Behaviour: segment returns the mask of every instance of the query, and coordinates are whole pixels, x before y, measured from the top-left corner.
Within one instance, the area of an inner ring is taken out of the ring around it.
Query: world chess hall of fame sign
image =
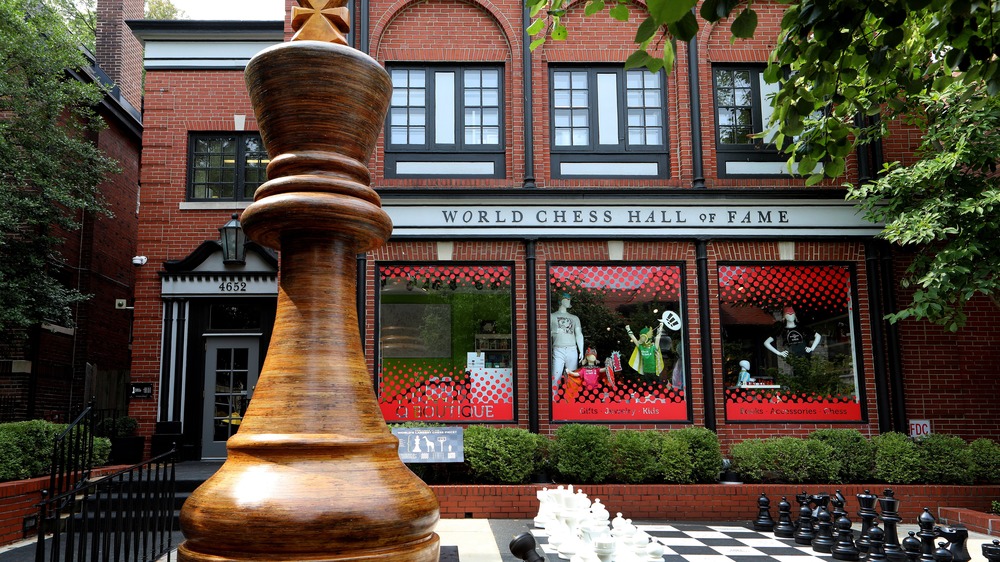
[[[640,263],[625,265],[550,263],[548,272],[550,311],[548,327],[551,420],[562,422],[603,422],[636,423],[688,421],[691,415],[686,393],[688,382],[688,360],[683,265],[675,263]]]
[[[443,265],[408,263],[382,263],[377,268],[380,281],[377,316],[378,338],[378,391],[381,410],[387,422],[423,421],[432,422],[508,422],[514,420],[513,288],[512,265],[450,263]]]
[[[726,419],[730,422],[863,422],[864,403],[858,336],[853,264],[819,264],[783,265],[721,263],[718,269]]]

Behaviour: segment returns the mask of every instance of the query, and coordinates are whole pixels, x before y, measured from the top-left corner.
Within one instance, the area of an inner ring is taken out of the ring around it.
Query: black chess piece
[[[814,519],[820,508],[827,510],[829,510],[830,495],[826,493],[821,493],[819,494],[814,494],[810,497],[812,501],[815,506]]]
[[[944,539],[948,542],[948,550],[951,552],[954,562],[970,562],[971,556],[967,549],[966,545],[969,535],[967,528],[961,525],[956,525],[943,528],[937,527],[933,530],[937,536]]]
[[[860,552],[868,552],[869,544],[870,540],[868,536],[869,529],[876,518],[878,514],[874,507],[878,498],[867,489],[862,493],[856,495],[859,503],[859,509],[857,513],[861,520],[861,528],[860,535],[856,544]]]
[[[799,516],[798,525],[794,534],[794,539],[796,544],[806,545],[810,545],[815,536],[812,520],[812,510],[810,507],[808,497],[802,503],[799,512]]]
[[[779,520],[773,532],[776,537],[787,538],[794,538],[795,528],[791,520],[791,506],[786,497],[782,496],[781,500],[778,505],[779,515]]]
[[[920,540],[916,538],[914,531],[909,531],[907,537],[902,540],[902,549],[906,554],[908,562],[916,562],[920,557],[921,544]]]
[[[867,537],[868,539],[867,562],[883,562],[889,560],[884,549],[885,532],[879,527],[877,522],[872,522],[868,530]]]
[[[770,514],[769,505],[770,507],[770,500],[763,492],[758,500],[758,515],[753,524],[754,530],[770,532],[774,530],[775,523]]]
[[[538,554],[536,550],[536,543],[534,538],[530,532],[525,532],[513,538],[509,544],[509,550],[517,559],[529,562],[545,562],[545,558]]]
[[[809,500],[809,496],[807,492],[803,490],[801,493],[795,495],[795,499],[800,507],[799,512],[799,516],[795,518],[794,524],[797,532],[799,527],[801,518],[801,506],[804,504],[808,504]]]
[[[990,562],[1000,562],[1000,540],[994,539],[991,544],[985,543],[982,546],[982,555]]]
[[[844,496],[842,495],[840,490],[836,490],[835,494],[831,498],[830,502],[833,508],[832,511],[832,517],[835,524],[842,517],[847,515],[847,514],[844,508],[846,500]]]
[[[934,550],[933,555],[935,562],[953,562],[953,556],[951,552],[947,547],[948,543],[946,542],[938,543],[938,548]]]
[[[899,500],[895,498],[892,489],[884,489],[884,496],[877,500],[880,507],[880,518],[883,524],[885,535],[886,535],[884,548],[888,556],[892,556],[893,553],[903,551],[900,545],[897,533],[897,524],[903,520],[898,514]]]
[[[919,529],[917,535],[921,544],[919,562],[935,562],[933,554],[935,549],[934,544],[934,540],[936,536],[933,530],[935,525],[936,520],[930,512],[929,508],[924,508],[923,512],[919,515],[917,521]]]
[[[860,558],[860,554],[854,542],[853,532],[851,528],[851,521],[845,516],[840,517],[836,522],[836,526],[838,530],[838,540],[831,553],[834,559],[849,561],[858,561]]]
[[[831,553],[832,549],[836,542],[833,532],[833,524],[830,512],[825,507],[820,506],[816,516],[817,526],[817,532],[815,537],[812,542],[812,547],[815,552],[826,553]]]

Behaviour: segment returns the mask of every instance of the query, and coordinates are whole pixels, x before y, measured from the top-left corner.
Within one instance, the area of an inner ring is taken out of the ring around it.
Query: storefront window
[[[552,265],[549,270],[551,309],[549,324],[551,408],[553,421],[602,422],[654,422],[687,421],[690,417],[685,391],[687,386],[685,316],[683,308],[683,272],[680,265]]]
[[[863,421],[853,308],[852,268],[844,265],[774,266],[758,265],[719,265],[719,286],[726,415],[728,421],[765,422],[838,422]]]
[[[379,403],[386,421],[443,421],[465,422],[514,420],[513,395],[514,368],[512,306],[512,267],[496,265],[450,265],[444,266],[414,265],[380,265],[379,270]]]

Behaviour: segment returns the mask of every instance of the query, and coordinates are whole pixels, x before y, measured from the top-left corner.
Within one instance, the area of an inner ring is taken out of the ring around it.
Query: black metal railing
[[[36,546],[35,562],[154,562],[164,557],[169,562],[173,548],[175,492],[175,451],[171,450],[147,461],[86,483],[77,489],[55,497],[45,497],[39,507],[40,530]]]
[[[93,463],[93,446],[94,442],[93,425],[93,404],[86,407],[67,427],[64,431],[54,439],[51,461],[50,483],[48,489],[50,497],[60,496],[83,484],[90,476]]]

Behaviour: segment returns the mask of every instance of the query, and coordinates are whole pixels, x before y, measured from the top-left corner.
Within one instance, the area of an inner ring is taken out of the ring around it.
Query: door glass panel
[[[229,437],[237,432],[244,413],[249,402],[248,387],[248,373],[249,350],[245,348],[219,348],[216,354],[215,385],[213,431],[214,441],[226,441]]]

